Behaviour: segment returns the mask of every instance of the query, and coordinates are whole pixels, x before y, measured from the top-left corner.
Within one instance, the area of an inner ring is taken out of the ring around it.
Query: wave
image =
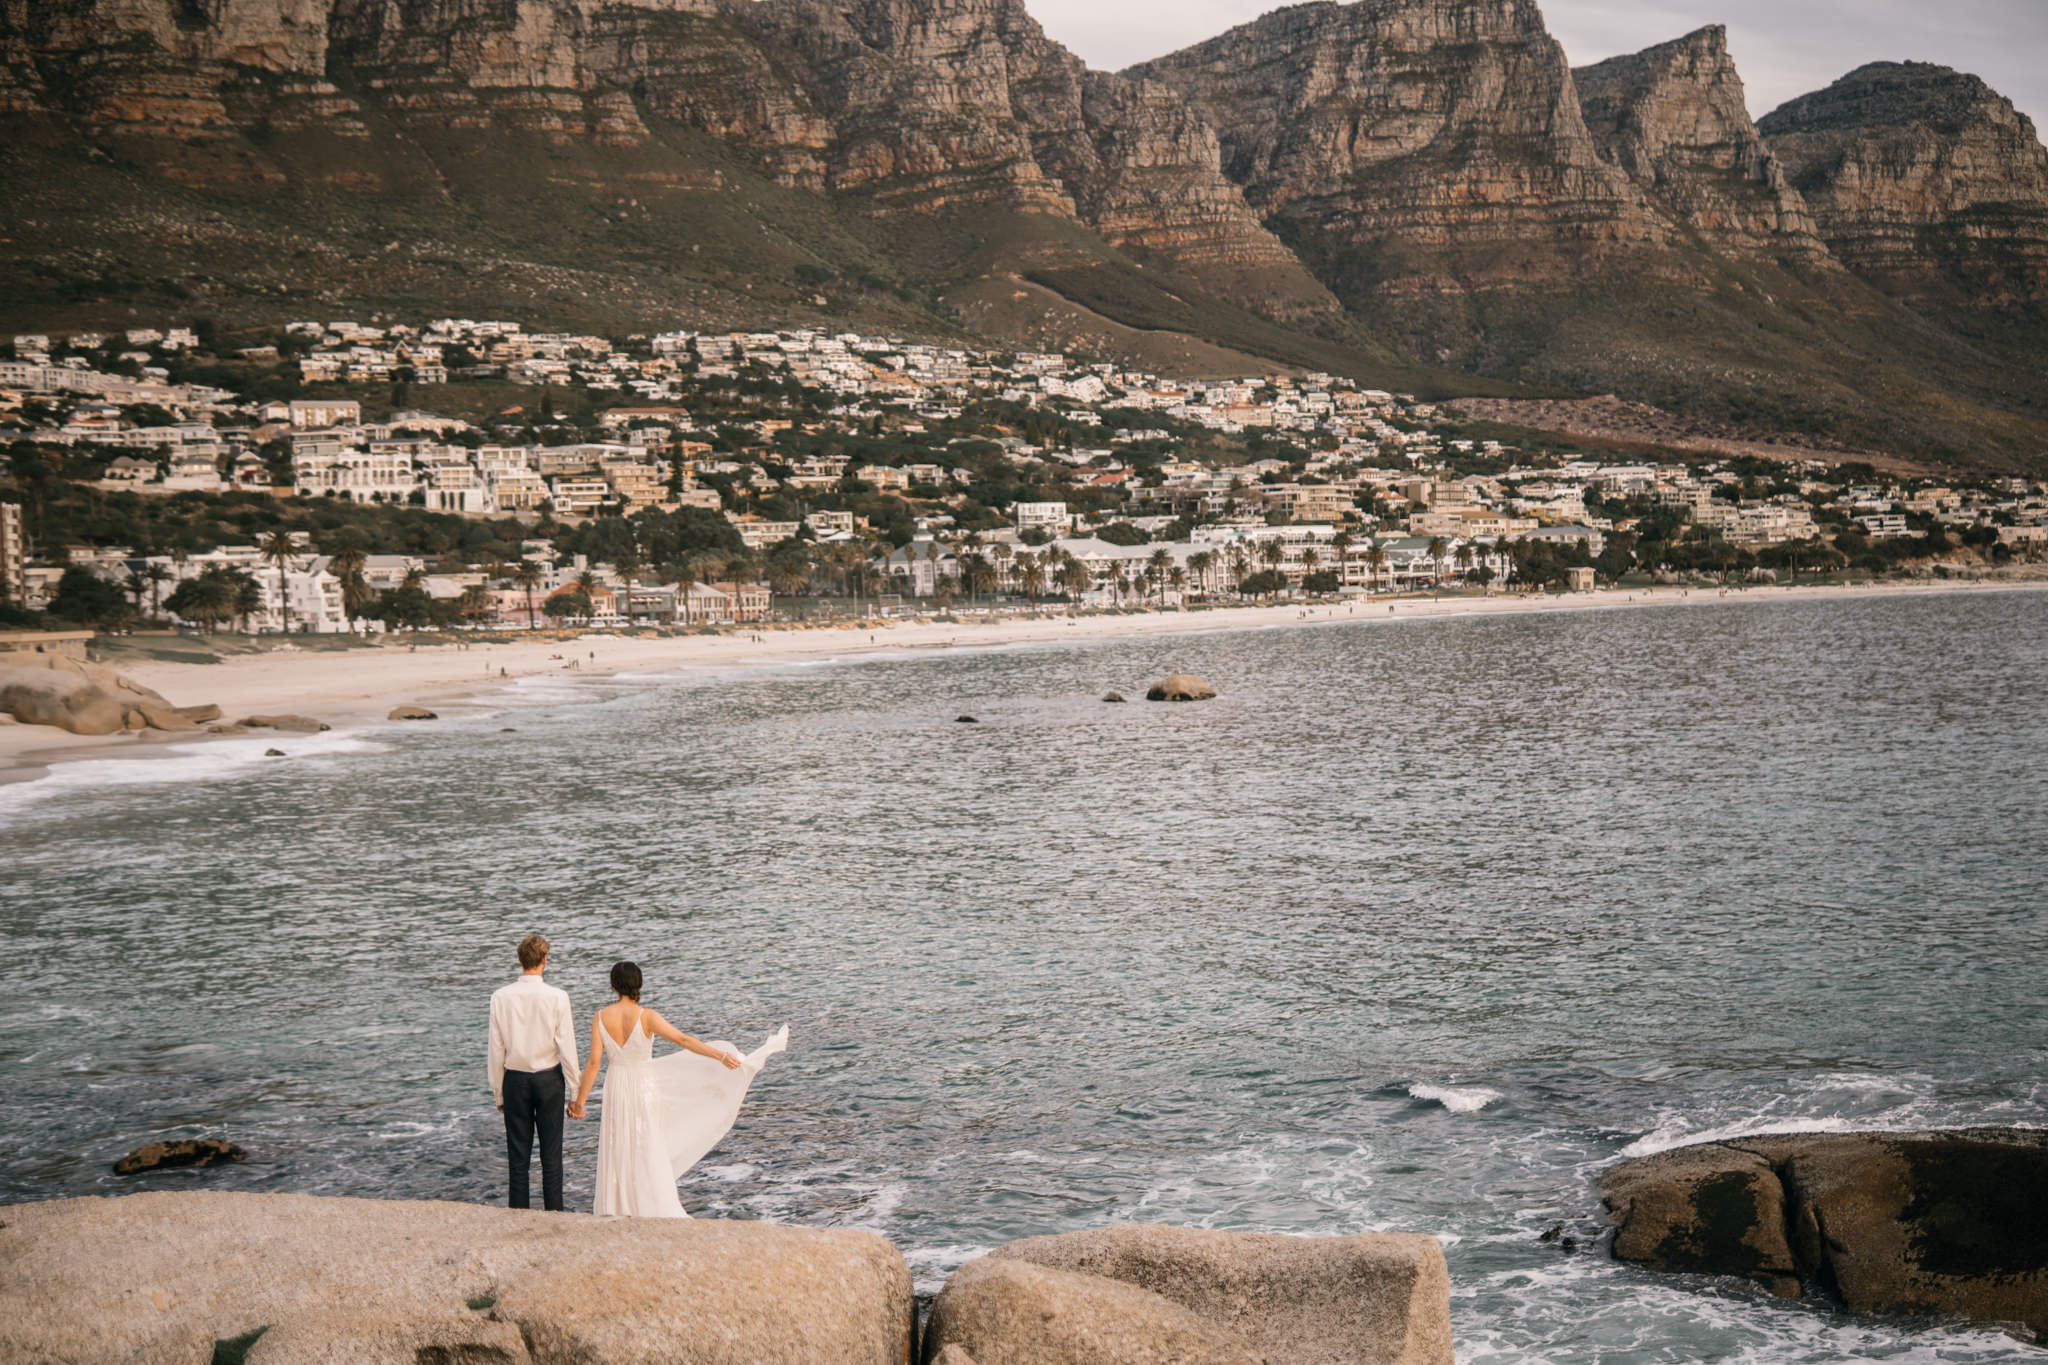
[[[1506,1098],[1502,1092],[1484,1087],[1457,1088],[1422,1084],[1408,1086],[1408,1095],[1417,1100],[1441,1104],[1443,1108],[1452,1113],[1477,1113]]]
[[[0,813],[22,809],[38,802],[72,792],[197,783],[245,776],[277,763],[267,752],[280,747],[296,762],[386,751],[387,747],[357,733],[336,731],[318,734],[266,732],[260,737],[247,739],[218,739],[171,745],[144,752],[124,751],[113,757],[68,759],[53,764],[43,776],[24,782],[0,786]]]

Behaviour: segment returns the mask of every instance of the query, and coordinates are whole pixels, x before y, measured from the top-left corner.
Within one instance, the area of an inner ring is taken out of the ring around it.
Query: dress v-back
[[[719,1061],[683,1051],[656,1059],[644,1009],[637,1014],[624,1044],[614,1037],[601,1017],[593,1022],[603,1041],[606,1071],[603,1083],[594,1211],[598,1215],[685,1218],[676,1182],[731,1130],[752,1081],[768,1058],[787,1047],[786,1026],[743,1060],[740,1069],[728,1069]],[[732,1052],[730,1044],[714,1042],[712,1048]]]

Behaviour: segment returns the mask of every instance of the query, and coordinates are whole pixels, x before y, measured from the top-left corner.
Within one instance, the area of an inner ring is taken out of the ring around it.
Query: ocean
[[[1446,1243],[1460,1362],[1992,1362],[2042,1358],[1993,1330],[1858,1317],[1725,1283],[1654,1276],[1538,1240],[1551,1227],[1597,1231],[1596,1174],[1622,1156],[1753,1131],[2048,1123],[2048,594],[2013,592],[1388,621],[521,684],[502,703],[418,728],[208,743],[156,761],[77,762],[0,791],[0,1201],[159,1188],[223,1188],[493,1202],[502,1197],[502,1136],[485,1080],[485,1002],[530,930],[555,942],[552,974],[588,1020],[614,959],[642,964],[649,1003],[686,1030],[751,1046],[786,1022],[793,1045],[760,1079],[738,1129],[683,1185],[693,1215],[873,1229],[897,1241],[926,1291],[969,1256],[1013,1238],[1133,1220],[1297,1233],[1421,1232]],[[246,1165],[123,1181],[108,1165],[147,1139],[228,1136],[252,1154]],[[1204,675],[1222,695],[1201,705],[1104,704],[1175,670]],[[596,1123],[569,1126],[570,1206],[589,1207]]]

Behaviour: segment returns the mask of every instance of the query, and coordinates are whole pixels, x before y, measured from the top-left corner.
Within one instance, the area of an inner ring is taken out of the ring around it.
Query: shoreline
[[[537,642],[394,644],[340,651],[284,650],[229,657],[207,664],[148,661],[118,664],[122,672],[181,705],[217,703],[229,722],[254,714],[307,714],[341,732],[420,723],[389,721],[388,712],[399,705],[464,706],[508,696],[520,680],[556,676],[587,680],[650,672],[674,673],[772,665],[802,660],[1166,636],[1408,620],[1679,606],[2048,590],[2048,582],[2012,581],[1705,588],[1604,589],[1590,593],[1376,598],[1353,604],[1246,606],[1104,615],[1039,614],[957,622],[881,621],[867,627],[842,624],[656,638],[592,634]],[[181,747],[222,738],[201,732],[76,736],[49,726],[0,725],[0,785],[35,781],[66,761],[165,757]]]

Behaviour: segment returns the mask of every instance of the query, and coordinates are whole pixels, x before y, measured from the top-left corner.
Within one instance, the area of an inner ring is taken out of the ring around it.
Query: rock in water
[[[1184,1308],[1162,1296],[1115,1280],[991,1256],[969,1263],[953,1276],[933,1307],[925,1335],[925,1358],[934,1365],[949,1352],[964,1352],[979,1365],[1263,1365],[1265,1360],[1244,1336]]]
[[[1214,699],[1217,695],[1216,691],[1200,678],[1187,674],[1175,674],[1154,685],[1147,693],[1147,701],[1190,702]]]
[[[117,1162],[113,1168],[115,1174],[130,1175],[155,1170],[205,1166],[246,1161],[246,1152],[237,1145],[217,1139],[204,1139],[153,1143],[140,1147]]]
[[[2023,1324],[2037,1334],[2048,1334],[2048,1131],[1976,1129],[1941,1132],[1763,1136],[1681,1148],[1616,1166],[1602,1177],[1601,1189],[1617,1229],[1613,1254],[1651,1269],[1744,1277],[1787,1295],[1798,1293],[1801,1281],[1833,1290],[1855,1312],[1960,1317]]]
[[[661,1361],[679,1365],[903,1365],[913,1330],[911,1280],[900,1253],[876,1234],[727,1221],[611,1220],[436,1202],[396,1202],[214,1192],[149,1194],[9,1206],[0,1239],[0,1361],[205,1362],[216,1343],[268,1328],[249,1354],[249,1362],[476,1361],[615,1363]]]
[[[302,716],[286,714],[249,716],[238,723],[249,729],[275,729],[283,732],[316,733],[328,731],[332,728],[325,723]]]
[[[1110,704],[1122,704],[1127,701],[1120,693],[1114,692],[1110,692],[1104,696],[1103,701]]]
[[[977,718],[969,715],[956,716],[956,724],[971,725],[980,723]]]
[[[402,705],[393,709],[386,718],[391,721],[431,721],[439,719],[435,712],[418,706]]]
[[[270,748],[265,751],[265,757],[270,758],[279,758],[288,756],[284,751],[274,748]]]
[[[1244,1338],[1263,1359],[1295,1365],[1353,1365],[1361,1360],[1399,1365],[1452,1365],[1448,1272],[1440,1244],[1432,1237],[1403,1235],[1308,1237],[1222,1232],[1145,1224],[1029,1239],[998,1248],[990,1260],[1016,1260],[1117,1281],[1152,1292]],[[984,1365],[990,1360],[969,1341],[968,1349]]]

